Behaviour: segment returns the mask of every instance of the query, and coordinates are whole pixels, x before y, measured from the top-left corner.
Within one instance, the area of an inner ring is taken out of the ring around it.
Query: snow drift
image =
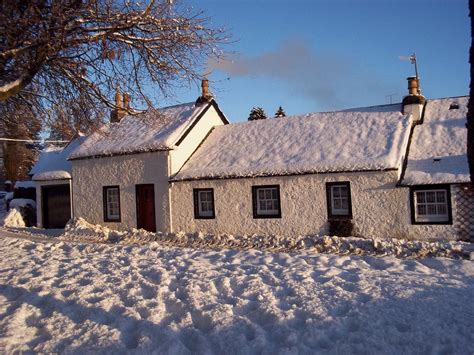
[[[143,244],[157,241],[160,245],[199,248],[224,249],[249,249],[266,250],[282,252],[297,251],[310,251],[320,253],[328,253],[366,255],[390,255],[407,258],[432,257],[469,258],[474,249],[474,244],[456,241],[415,241],[399,239],[366,239],[362,238],[312,235],[288,237],[280,236],[246,235],[229,235],[225,234],[215,235],[200,233],[153,233],[142,230],[133,229],[125,231],[115,231],[103,226],[90,224],[81,218],[73,219],[67,226],[64,233],[59,238],[66,240],[85,241],[128,244],[135,243]]]

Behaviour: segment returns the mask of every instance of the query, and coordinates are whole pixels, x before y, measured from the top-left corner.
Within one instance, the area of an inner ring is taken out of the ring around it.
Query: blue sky
[[[228,61],[208,64],[211,90],[225,113],[232,122],[245,121],[252,106],[262,106],[270,117],[274,114],[279,105],[283,106],[288,115],[381,104],[400,101],[407,91],[406,77],[414,74],[414,66],[398,57],[416,52],[423,94],[428,98],[467,95],[469,83],[468,53],[470,42],[470,23],[467,0],[303,0],[196,0],[185,2],[209,15],[214,26],[226,27],[232,36],[232,42],[225,46]],[[177,92],[171,103],[195,100],[199,92],[197,86]]]

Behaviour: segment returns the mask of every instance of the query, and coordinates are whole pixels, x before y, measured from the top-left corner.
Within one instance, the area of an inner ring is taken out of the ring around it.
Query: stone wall
[[[354,234],[366,237],[419,239],[431,240],[438,239],[458,239],[454,225],[412,225],[410,216],[409,189],[396,187],[397,171],[386,172],[364,172],[302,175],[292,176],[208,180],[174,182],[171,189],[172,221],[172,231],[176,231],[239,234],[269,234],[284,235],[327,234],[329,230],[327,210],[326,182],[350,181]],[[281,218],[253,218],[252,199],[251,190],[253,185],[274,185],[280,185],[281,207]],[[193,188],[214,188],[215,219],[194,219],[193,200]],[[453,219],[457,214],[453,210]]]

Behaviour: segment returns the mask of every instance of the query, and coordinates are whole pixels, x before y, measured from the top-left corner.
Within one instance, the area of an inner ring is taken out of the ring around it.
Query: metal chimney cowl
[[[408,85],[408,95],[403,98],[402,105],[404,114],[412,114],[414,124],[421,123],[422,117],[422,112],[424,105],[426,101],[425,97],[421,95],[421,91],[418,77],[407,77]]]

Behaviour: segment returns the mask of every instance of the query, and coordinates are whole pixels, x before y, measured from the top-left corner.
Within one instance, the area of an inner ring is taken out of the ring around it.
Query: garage
[[[42,219],[42,224],[43,228],[64,228],[71,217],[70,184],[63,184],[59,185],[41,186]]]

